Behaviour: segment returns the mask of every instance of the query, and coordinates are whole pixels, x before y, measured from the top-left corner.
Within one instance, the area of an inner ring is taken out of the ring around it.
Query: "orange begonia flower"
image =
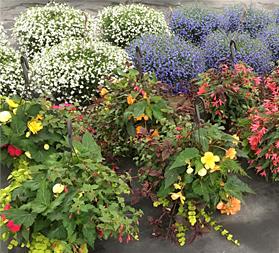
[[[241,207],[241,201],[234,197],[230,197],[227,203],[222,202],[222,201],[218,203],[217,207],[216,207],[219,211],[220,209],[221,214],[233,215],[240,211]]]
[[[127,96],[127,103],[130,105],[132,105],[135,101],[137,99],[133,98],[130,94]]]
[[[138,117],[136,117],[136,121],[141,121],[143,119],[146,121],[149,119],[147,115],[143,114],[142,114]]]
[[[234,159],[235,159],[237,153],[235,149],[233,148],[229,148],[226,152],[226,158],[229,158],[233,160]]]

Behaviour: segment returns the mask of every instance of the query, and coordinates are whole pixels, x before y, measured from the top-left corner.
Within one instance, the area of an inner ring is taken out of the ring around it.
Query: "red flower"
[[[6,204],[4,208],[4,211],[6,211],[10,209],[11,207],[11,205],[10,204]],[[7,221],[6,220],[6,217],[3,213],[1,216],[3,222]]]
[[[202,84],[202,85],[199,89],[197,93],[197,95],[201,95],[207,92],[207,89],[209,85],[208,83],[206,83]]]
[[[21,155],[23,152],[23,151],[10,144],[8,147],[8,151],[9,155],[13,157],[17,157]]]
[[[14,233],[18,232],[19,230],[20,232],[21,226],[22,225],[19,225],[15,224],[11,219],[7,224],[8,225],[6,225],[9,230]]]

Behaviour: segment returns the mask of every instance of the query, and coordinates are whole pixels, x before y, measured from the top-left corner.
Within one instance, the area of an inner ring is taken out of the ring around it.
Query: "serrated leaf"
[[[1,212],[1,213],[6,215],[7,218],[13,220],[15,224],[21,224],[27,227],[30,227],[34,222],[37,216],[38,215],[34,213],[30,213],[24,210],[18,209],[9,209],[11,210]]]
[[[83,235],[84,237],[87,241],[90,246],[90,247],[94,248],[94,243],[97,237],[96,228],[95,224],[91,223],[87,223],[89,224],[84,224],[82,230]]]
[[[190,160],[199,156],[199,152],[198,149],[194,148],[186,148],[186,149],[179,153],[176,158],[174,162],[170,167],[169,170],[171,170],[178,167],[184,166],[186,165],[185,161],[188,160]]]

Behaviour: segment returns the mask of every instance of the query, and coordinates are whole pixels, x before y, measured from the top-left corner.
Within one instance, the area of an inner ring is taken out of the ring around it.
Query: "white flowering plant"
[[[0,43],[0,96],[11,95],[20,95],[23,93],[25,85],[22,70],[20,63],[20,57],[19,53],[12,48],[7,45],[1,44],[1,41]]]
[[[125,69],[128,58],[126,52],[122,49],[104,42],[100,42],[88,40],[66,40],[57,45],[56,45],[51,48],[47,48],[40,53],[34,56],[32,69],[31,92],[34,92],[44,96],[50,97],[59,102],[67,102],[72,103],[77,102],[81,105],[89,104],[91,99],[95,95],[97,87],[104,83],[105,76],[113,76],[115,69]]]
[[[121,47],[125,47],[134,39],[146,33],[151,34],[159,34],[169,32],[168,26],[163,13],[141,4],[135,4],[123,5],[121,4],[116,6],[110,6],[100,11],[97,16],[97,26],[99,30],[99,34],[102,40],[110,42]]]
[[[45,47],[54,45],[59,43],[66,38],[73,37],[83,38],[89,35],[93,21],[89,14],[65,4],[54,3],[50,3],[42,7],[33,7],[24,12],[17,18],[13,29],[13,33],[19,44],[20,50],[28,56],[32,57],[37,52]]]

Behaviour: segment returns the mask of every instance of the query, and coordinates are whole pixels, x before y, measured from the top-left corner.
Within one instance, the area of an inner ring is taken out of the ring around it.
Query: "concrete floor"
[[[127,244],[120,244],[112,240],[105,242],[98,242],[93,253],[180,253],[184,252],[193,253],[279,253],[279,184],[267,183],[259,177],[253,176],[253,180],[248,181],[250,185],[254,190],[257,195],[249,195],[246,199],[246,203],[242,205],[241,212],[234,216],[218,216],[218,220],[230,231],[234,234],[235,238],[239,239],[241,243],[240,247],[235,246],[214,232],[205,235],[197,240],[190,246],[181,248],[174,244],[165,240],[152,238],[151,234],[152,230],[147,221],[148,216],[156,215],[158,210],[152,207],[152,204],[146,200],[141,202],[139,206],[143,209],[146,215],[142,218],[141,225],[141,232],[140,241]],[[28,7],[40,4],[43,5],[49,1],[43,0],[39,0],[35,1],[29,0],[0,0],[0,20],[8,30],[14,23],[13,18]],[[239,1],[221,0],[195,1],[184,0],[178,1],[177,0],[171,1],[148,0],[140,2],[148,4],[165,11],[181,4],[189,4],[195,2],[199,2],[206,6],[218,8]],[[94,14],[102,7],[126,1],[113,0],[115,1],[89,0],[77,1],[75,0],[63,1],[68,2],[74,6],[88,11]],[[258,6],[268,9],[273,9],[279,6],[279,0],[258,0],[254,1],[246,0],[241,1],[248,3],[252,2]],[[0,169],[1,176],[0,187],[4,187],[7,174]],[[6,253],[8,249],[2,244],[0,248],[0,253]],[[123,166],[128,167],[132,165],[128,163]],[[23,252],[18,249],[17,253]]]

